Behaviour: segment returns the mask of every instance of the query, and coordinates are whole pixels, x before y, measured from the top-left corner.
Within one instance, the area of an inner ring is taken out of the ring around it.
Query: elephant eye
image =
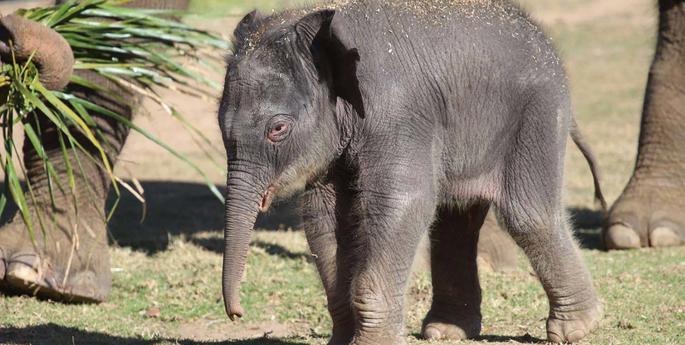
[[[292,121],[289,117],[281,115],[277,115],[269,121],[269,123],[267,126],[266,136],[269,141],[273,143],[277,143],[283,141],[289,136],[292,129]]]

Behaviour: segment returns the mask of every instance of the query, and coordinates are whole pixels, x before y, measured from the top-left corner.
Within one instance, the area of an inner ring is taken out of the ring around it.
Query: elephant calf
[[[433,303],[421,331],[426,338],[462,339],[477,336],[481,330],[480,295],[476,264],[477,235],[490,205],[494,205],[512,237],[528,256],[549,298],[548,338],[555,343],[583,339],[597,324],[603,313],[590,277],[568,228],[561,202],[562,175],[566,141],[569,133],[577,139],[564,69],[548,38],[520,9],[506,1],[409,1],[351,0],[330,6],[282,12],[265,18],[253,11],[242,20],[235,31],[234,51],[230,60],[219,115],[228,161],[223,289],[226,310],[231,319],[244,313],[239,301],[239,288],[251,234],[258,212],[266,210],[275,195],[283,195],[304,187],[303,210],[306,234],[326,291],[333,327],[330,344],[404,344],[403,297],[419,240],[431,227],[433,287]]]

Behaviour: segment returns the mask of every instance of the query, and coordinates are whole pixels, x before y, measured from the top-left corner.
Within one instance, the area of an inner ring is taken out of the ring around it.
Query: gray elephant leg
[[[547,324],[547,331],[548,339],[553,342],[573,342],[581,339],[596,327],[602,316],[602,308],[598,300],[588,271],[573,240],[571,235],[564,223],[562,215],[560,211],[556,215],[545,220],[525,217],[510,216],[507,221],[512,236],[528,257],[548,297],[550,308]]]
[[[378,150],[361,160],[358,194],[354,208],[360,215],[359,228],[356,234],[353,252],[358,259],[353,276],[351,294],[352,305],[356,321],[355,337],[352,345],[385,344],[391,345],[404,344],[404,299],[413,259],[422,236],[429,227],[435,213],[436,199],[432,179],[416,172],[431,164],[416,157],[430,157],[430,154],[415,152],[416,156],[404,158],[379,166]],[[384,157],[399,157],[395,152],[382,153]]]
[[[41,137],[48,159],[55,169],[63,189],[55,188],[57,181],[49,181],[46,177],[43,161],[32,147],[29,140],[25,140],[23,151],[27,178],[31,182],[35,198],[30,201],[34,223],[41,219],[45,228],[44,234],[36,228],[36,244],[32,243],[27,230],[20,217],[16,215],[11,222],[0,227],[0,290],[33,295],[69,302],[96,302],[105,300],[111,289],[111,275],[104,208],[111,181],[107,173],[96,163],[81,152],[72,152],[65,158],[62,153],[58,130],[40,114],[32,114],[31,123],[40,129]],[[128,90],[118,87],[106,79],[94,73],[82,71],[80,76],[94,83],[112,89],[111,93],[95,93],[70,84],[71,91],[83,98],[126,117],[131,118],[136,107],[136,97]],[[129,129],[109,119],[92,114],[95,120],[96,131],[105,145],[106,154],[113,167],[129,133]],[[95,158],[100,154],[85,137],[76,136],[76,140]],[[187,5],[187,1],[164,1],[164,8],[177,8]],[[67,183],[70,168],[74,173],[76,188],[71,192]],[[131,105],[122,105],[114,95],[133,101]]]
[[[538,277],[548,297],[550,308],[547,324],[548,340],[555,342],[572,342],[581,339],[596,327],[602,316],[602,309],[593,286],[590,275],[566,223],[561,198],[563,162],[563,148],[566,144],[566,136],[564,131],[540,131],[539,127],[552,128],[555,117],[544,115],[560,111],[556,105],[536,104],[532,101],[530,108],[541,113],[526,116],[528,123],[523,123],[518,135],[520,146],[513,152],[507,168],[501,198],[497,203],[505,224],[516,243],[523,249]],[[550,108],[555,110],[544,111]]]
[[[40,129],[41,137],[46,153],[58,176],[59,181],[49,181],[46,177],[43,161],[26,138],[23,149],[25,168],[35,196],[30,202],[36,240],[36,246],[31,241],[26,228],[19,215],[0,229],[0,286],[5,290],[21,293],[26,293],[68,302],[103,301],[111,290],[111,277],[104,208],[111,181],[107,173],[96,163],[86,155],[75,149],[65,158],[62,153],[58,130],[40,114],[32,114],[32,122]],[[107,143],[105,150],[110,163],[114,165],[128,135],[128,128],[109,119],[93,116],[102,141]],[[130,107],[117,105],[108,95],[89,93],[88,100],[130,117],[132,112]],[[99,151],[84,137],[76,135],[78,141],[92,157],[97,157]],[[108,81],[93,74],[87,73],[80,76],[104,84]],[[76,189],[70,190],[67,184],[69,169],[73,171]],[[38,229],[39,219],[44,227],[44,232]],[[84,93],[76,87],[73,91],[78,94]],[[120,94],[133,96],[120,89]]]
[[[431,264],[433,291],[433,299],[431,308],[424,320],[422,334],[426,339],[447,339],[458,340],[476,337],[480,332],[482,315],[480,311],[481,295],[476,260],[479,232],[488,211],[489,205],[473,205],[465,210],[458,208],[440,208],[437,213],[434,227],[431,233]]]
[[[650,70],[643,107],[637,158],[632,177],[622,193],[611,209],[604,234],[605,243],[608,249],[631,249],[643,247],[658,247],[685,245],[685,151],[685,52],[685,0],[659,0],[659,31],[655,55]]]
[[[305,233],[326,293],[328,304],[328,309],[333,322],[332,334],[329,344],[349,344],[354,334],[354,319],[350,303],[351,260],[348,256],[350,252],[349,248],[351,229],[350,225],[349,198],[345,194],[336,192],[343,188],[332,182],[320,182],[308,187],[302,198],[302,214]]]

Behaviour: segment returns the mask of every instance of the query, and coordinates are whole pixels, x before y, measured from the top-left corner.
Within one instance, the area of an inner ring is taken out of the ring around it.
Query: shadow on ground
[[[527,333],[522,336],[510,336],[488,335],[482,335],[475,338],[474,340],[486,343],[496,342],[499,343],[516,343],[533,344],[537,344],[548,343],[546,340],[534,337]]]
[[[242,340],[212,341],[199,341],[183,339],[168,339],[160,338],[151,340],[132,337],[123,337],[110,335],[103,333],[85,331],[75,328],[62,326],[52,323],[21,328],[15,327],[0,328],[0,343],[5,344],[22,344],[43,345],[66,344],[111,345],[111,344],[124,345],[154,345],[167,343],[185,345],[304,345],[307,343],[297,340],[284,340],[261,338]]]
[[[222,241],[214,239],[192,238],[194,234],[207,231],[222,231],[224,212],[222,203],[209,191],[206,185],[198,183],[159,181],[141,181],[145,192],[146,204],[142,204],[128,192],[124,191],[109,225],[111,242],[150,254],[166,250],[169,244],[170,236],[186,235],[193,242],[209,250],[222,253],[223,247]],[[581,246],[588,249],[603,249],[601,238],[602,213],[588,208],[569,208],[568,214]],[[275,203],[267,214],[260,214],[256,224],[256,229],[273,230],[300,229],[301,220],[297,208],[295,199]],[[270,243],[255,243],[269,253],[286,258],[296,258],[301,254],[288,252],[285,248]],[[5,224],[16,210],[15,206],[8,202],[8,208],[0,221],[0,225]],[[107,205],[108,211],[112,208],[116,199],[114,193],[110,193]]]
[[[109,225],[111,240],[121,246],[125,246],[152,254],[164,250],[169,246],[169,236],[185,235],[198,244],[210,250],[222,251],[213,241],[200,239],[194,240],[191,236],[199,232],[223,230],[224,205],[208,190],[206,185],[197,183],[150,181],[141,182],[147,203],[142,204],[129,193],[124,191]],[[274,204],[268,213],[260,215],[256,224],[257,229],[275,230],[293,228],[299,228],[300,218],[293,201],[287,201]],[[115,195],[111,192],[108,203],[108,210],[115,204]]]
[[[305,252],[294,252],[279,244],[256,240],[257,241],[252,241],[250,245],[264,250],[268,255],[277,256],[283,259],[304,259],[308,260],[312,259],[312,255]],[[194,238],[189,241],[207,250],[222,254],[224,249],[224,244],[222,239],[214,237],[215,238]]]
[[[221,252],[223,244],[217,239],[193,239],[191,235],[205,231],[221,231],[223,227],[223,206],[204,184],[180,182],[145,181],[141,183],[145,191],[146,202],[144,206],[130,194],[124,193],[118,205],[109,227],[112,239],[117,244],[152,254],[164,250],[169,246],[169,236],[186,235],[195,243],[209,250]],[[602,212],[585,208],[570,208],[568,211],[571,222],[582,247],[592,249],[602,249],[600,230],[602,222]],[[256,225],[257,229],[273,230],[286,229],[298,229],[300,225],[300,217],[294,200],[288,200],[273,205],[268,213],[260,215]],[[273,244],[263,243],[255,243],[269,253],[287,258],[299,255]],[[111,194],[108,204],[111,208],[115,199]]]
[[[103,333],[87,331],[71,327],[67,327],[53,323],[25,327],[9,327],[0,329],[0,343],[7,344],[27,344],[38,345],[71,344],[106,345],[116,344],[121,345],[152,345],[170,343],[184,345],[303,345],[307,343],[302,340],[294,339],[271,339],[262,337],[253,339],[217,341],[200,341],[185,339],[169,339],[165,338],[145,339],[134,337],[128,337],[116,336]],[[487,343],[494,342],[510,342],[534,344],[547,342],[543,340],[526,334],[522,336],[509,336],[487,335],[478,336],[475,340]],[[418,333],[413,335],[419,337]]]

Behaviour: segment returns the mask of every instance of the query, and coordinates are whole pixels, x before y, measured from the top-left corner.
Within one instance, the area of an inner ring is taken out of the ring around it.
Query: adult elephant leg
[[[660,16],[658,42],[648,81],[643,111],[637,158],[634,173],[623,192],[611,209],[604,235],[606,246],[610,249],[624,249],[644,247],[656,247],[682,245],[685,241],[685,89],[685,16],[685,0],[659,0]]]
[[[31,241],[27,230],[19,217],[15,217],[10,223],[0,228],[0,290],[31,294],[67,301],[103,301],[111,290],[111,277],[107,244],[104,208],[105,200],[111,181],[101,167],[85,155],[71,151],[67,158],[75,173],[76,190],[72,193],[66,184],[68,168],[60,148],[57,130],[43,120],[39,114],[34,116],[40,127],[47,156],[54,168],[64,189],[55,188],[54,181],[47,181],[42,161],[27,141],[24,146],[24,161],[28,178],[31,182],[35,199],[31,201],[34,220],[42,219],[45,232],[36,231],[36,242]],[[96,118],[96,126],[106,144],[104,149],[113,166],[128,134],[128,129],[103,118]],[[92,102],[130,118],[133,113],[133,107],[120,105],[117,99],[133,99],[128,90],[115,88],[113,93],[121,96],[116,99],[107,94],[100,94],[84,91],[72,90]],[[161,8],[184,9],[189,1],[180,0],[176,1],[139,1],[138,5],[148,7],[156,5]],[[115,87],[95,74],[81,75],[100,85]],[[76,139],[96,158],[100,154],[83,137]]]
[[[36,240],[32,242],[19,214],[15,215],[13,220],[0,230],[0,280],[4,290],[71,302],[104,300],[111,289],[111,276],[106,232],[104,208],[111,181],[105,170],[90,157],[97,159],[101,154],[88,140],[76,134],[76,139],[87,151],[88,155],[76,150],[69,150],[66,159],[61,148],[59,131],[40,113],[35,113],[31,120],[40,130],[42,142],[49,160],[58,175],[57,179],[48,180],[43,162],[27,138],[24,143],[24,164],[34,197],[30,202]],[[108,119],[95,117],[97,128],[106,144],[104,149],[110,162],[113,166],[128,134],[128,128]],[[119,105],[106,95],[88,94],[89,100],[131,118],[132,112],[131,107]],[[70,168],[73,172],[75,189],[71,190],[68,183]],[[106,83],[93,75],[81,75],[95,82]],[[127,95],[126,90],[118,90],[121,95]],[[72,90],[77,94],[83,92]]]

